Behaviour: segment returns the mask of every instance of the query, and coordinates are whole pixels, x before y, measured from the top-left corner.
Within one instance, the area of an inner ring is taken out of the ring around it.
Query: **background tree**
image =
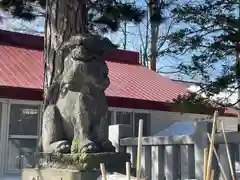
[[[134,4],[135,4],[145,10],[146,14],[142,22],[137,25],[130,22],[123,22],[118,32],[113,34],[109,34],[110,39],[116,42],[121,48],[126,49],[132,50],[140,52],[140,62],[143,66],[147,67],[152,70],[161,73],[173,73],[173,71],[170,72],[165,68],[170,69],[172,65],[167,65],[171,58],[165,56],[163,59],[162,54],[166,48],[167,42],[167,37],[171,30],[174,24],[174,21],[171,17],[171,7],[172,9],[176,0],[169,0],[165,1],[159,0],[146,0],[142,1],[130,0]],[[116,40],[116,36],[118,37]]]
[[[228,90],[229,97],[234,93],[239,90],[240,84],[240,13],[240,4],[239,0],[199,0],[197,1],[187,1],[180,4],[172,10],[173,17],[178,24],[178,28],[168,37],[169,45],[168,50],[164,52],[179,57],[186,57],[186,55],[191,56],[191,60],[189,61],[185,60],[177,67],[183,72],[199,82],[206,83],[201,85],[201,91],[205,92],[209,98],[220,92]],[[239,97],[235,103],[227,104],[228,106],[237,104],[239,101]]]
[[[172,29],[174,24],[174,19],[171,18],[171,9],[176,1],[174,0],[165,1],[159,0],[145,0],[145,6],[147,13],[145,18],[143,22],[141,22],[138,28],[139,35],[141,42],[140,48],[141,60],[142,65],[148,67],[152,70],[161,73],[167,73],[161,70],[162,61],[167,61],[166,56],[164,60],[160,59],[162,52],[164,52],[167,44],[168,36]],[[160,65],[158,68],[158,59],[160,61]]]

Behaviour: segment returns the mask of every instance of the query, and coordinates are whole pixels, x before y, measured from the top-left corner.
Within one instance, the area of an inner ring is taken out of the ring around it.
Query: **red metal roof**
[[[43,63],[42,59],[43,59],[42,51],[37,50],[33,50],[5,45],[1,45],[0,48],[0,85],[3,86],[20,87],[36,89],[42,89],[44,75],[43,77]]]
[[[168,102],[172,102],[172,100],[176,98],[181,94],[185,94],[187,92],[185,86],[179,85],[175,83],[169,79],[158,74],[146,68],[139,65],[129,65],[129,64],[107,61],[107,64],[110,70],[109,76],[111,81],[110,87],[106,90],[107,96],[112,96],[130,98],[146,100],[153,101]]]
[[[106,92],[107,96],[128,98],[155,101],[165,102],[169,101],[170,102],[179,95],[187,92],[185,86],[177,84],[169,79],[158,74],[138,64],[138,53],[129,51],[116,50],[117,51],[106,54],[105,57],[109,69],[110,85]],[[26,39],[29,35],[17,33],[11,33],[11,43],[0,45],[0,85],[5,86],[18,87],[36,89],[42,89],[43,81],[43,52],[37,48],[33,49],[23,44],[28,41]],[[20,48],[20,41],[25,39]],[[38,37],[30,36],[30,38],[40,39]],[[19,42],[19,44],[14,45],[14,42]],[[32,47],[36,47],[35,43]],[[35,42],[33,39],[31,42]]]
[[[108,100],[118,105],[127,107],[131,104],[135,104],[135,107],[139,106],[139,102],[145,102],[145,109],[152,109],[167,110],[170,108],[166,105],[171,102],[180,95],[187,93],[186,86],[175,82],[148,69],[139,65],[138,53],[127,51],[117,50],[117,51],[106,54],[105,59],[109,68],[110,85],[105,94],[110,98],[116,98]],[[35,42],[43,42],[43,37],[24,35],[24,34],[2,31],[0,31],[0,86],[5,88],[0,90],[0,96],[2,97],[4,93],[9,93],[6,88],[20,88],[24,93],[23,89],[33,90],[31,93],[38,93],[42,91],[43,79],[43,56],[42,47]],[[132,100],[124,105],[120,105],[125,100]],[[12,96],[15,97],[16,90],[14,90]],[[10,37],[10,41],[8,41],[8,34]]]
[[[168,101],[170,102],[180,94],[186,93],[185,86],[180,85],[174,82],[169,79],[158,74],[144,67],[137,65],[113,61],[106,59],[107,64],[109,68],[110,85],[106,92],[107,96],[120,97],[164,102]],[[5,45],[0,45],[0,86],[6,86],[17,87],[35,89],[42,89],[43,81],[43,55],[42,51],[16,47]]]

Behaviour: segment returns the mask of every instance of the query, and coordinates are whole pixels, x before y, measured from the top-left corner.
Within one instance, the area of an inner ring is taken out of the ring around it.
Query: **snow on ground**
[[[240,162],[235,162],[235,170],[237,178],[238,179],[240,179]]]
[[[122,174],[116,173],[110,174],[106,173],[108,174],[106,176],[107,180],[126,180],[127,178],[127,176]],[[98,180],[102,180],[102,176],[101,176],[96,179]],[[135,177],[131,177],[131,180],[136,180],[136,178]]]
[[[125,177],[127,176],[122,174],[116,173],[112,173],[114,174],[107,174],[107,180],[124,180],[128,179]],[[0,180],[21,180],[21,177],[19,176],[6,176],[2,178],[0,178]],[[101,176],[96,179],[98,180],[102,180],[102,177]],[[137,178],[131,177],[131,180],[135,180]]]

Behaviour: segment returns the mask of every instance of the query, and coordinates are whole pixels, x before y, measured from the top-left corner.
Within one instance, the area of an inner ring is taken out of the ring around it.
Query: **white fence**
[[[204,154],[204,148],[208,148],[209,144],[207,133],[211,133],[212,123],[210,122],[199,122],[194,124],[195,128],[195,132],[191,135],[175,136],[159,136],[143,137],[142,141],[143,145],[141,161],[141,165],[142,177],[143,177],[149,180],[175,180],[182,179],[180,180],[192,179],[203,180]],[[132,167],[136,168],[137,146],[137,138],[131,137],[131,128],[127,125],[113,125],[109,127],[109,139],[111,140],[118,151],[124,151],[131,154],[131,159]],[[224,139],[222,133],[216,133],[215,138],[215,147],[219,156],[221,164],[229,180],[231,179],[230,170],[226,153]],[[239,159],[240,132],[228,132],[226,135],[228,140],[230,153],[234,169],[235,167],[235,162],[240,160]],[[223,179],[223,177],[220,170],[215,156],[213,156],[212,166],[215,171],[215,180]]]

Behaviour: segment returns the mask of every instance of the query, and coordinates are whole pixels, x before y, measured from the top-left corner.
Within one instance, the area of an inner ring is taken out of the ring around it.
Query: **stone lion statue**
[[[103,136],[102,130],[104,131],[109,129],[103,129],[105,121],[108,108],[107,101],[104,91],[109,86],[110,82],[108,76],[108,68],[103,58],[103,54],[106,49],[113,49],[115,48],[110,41],[97,36],[78,36],[71,39],[61,47],[59,51],[68,50],[69,52],[64,61],[64,67],[57,84],[59,88],[59,93],[57,94],[55,103],[47,105],[44,111],[43,118],[41,143],[43,152],[52,153],[74,153],[109,152],[114,152],[115,149],[109,140]]]

